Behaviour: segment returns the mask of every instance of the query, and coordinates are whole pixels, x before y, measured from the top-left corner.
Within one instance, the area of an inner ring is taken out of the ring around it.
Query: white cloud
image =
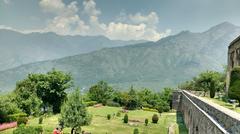
[[[145,40],[156,41],[164,37],[168,36],[171,32],[171,30],[166,30],[165,32],[161,33],[158,32],[154,29],[147,27],[147,25],[143,23],[136,25],[127,24],[121,23],[115,23],[113,22],[109,24],[107,28],[106,36],[110,38],[111,39],[129,40],[137,40],[141,39]]]
[[[143,15],[140,13],[136,13],[135,15],[131,15],[130,13],[129,18],[133,23],[139,24],[137,23],[145,23],[150,25],[151,26],[155,25],[159,23],[159,18],[156,12],[152,12],[147,15]]]
[[[103,35],[111,39],[130,40],[147,40],[156,41],[160,39],[169,35],[171,31],[169,30],[160,33],[157,29],[157,25],[159,24],[159,18],[156,12],[151,12],[146,15],[139,13],[127,15],[125,12],[121,14],[121,17],[114,21],[107,23],[102,23],[99,19],[99,15],[101,15],[101,11],[96,8],[96,4],[94,0],[84,0],[82,4],[83,8],[80,12],[77,5],[78,3],[74,1],[67,5],[61,0],[41,0],[39,3],[43,11],[47,13],[52,13],[56,16],[51,20],[49,22],[47,26],[44,30],[47,31],[51,31],[63,35]],[[87,15],[88,21],[83,21],[80,17],[79,13]]]
[[[75,1],[74,1],[67,5],[61,0],[41,0],[39,4],[40,4],[40,7],[42,7],[43,11],[53,13],[57,15],[50,21],[49,21],[47,26],[45,29],[45,31],[49,32],[54,32],[61,35],[72,35],[79,34],[86,35],[87,32],[89,28],[89,26],[85,25],[85,23],[84,21],[80,19],[79,15],[77,14],[79,9],[78,10],[77,4],[79,4]]]
[[[63,0],[41,0],[39,3],[40,7],[44,10],[43,11],[52,13],[61,14],[65,9],[65,4],[61,1]]]
[[[84,13],[88,14],[90,16],[97,16],[101,14],[101,11],[96,9],[96,4],[94,0],[84,0],[83,3],[84,9]]]
[[[45,31],[52,32],[54,32],[61,35],[77,35],[75,34],[84,35],[89,35],[87,34],[89,30],[89,26],[85,24],[85,22],[80,19],[78,15],[73,15],[71,16],[60,16],[54,17],[54,19],[49,23],[45,29]]]
[[[137,40],[141,38],[144,34],[146,25],[144,24],[134,25],[121,23],[117,23],[111,22],[108,26],[106,34],[107,36],[108,37],[112,39],[130,40]]]

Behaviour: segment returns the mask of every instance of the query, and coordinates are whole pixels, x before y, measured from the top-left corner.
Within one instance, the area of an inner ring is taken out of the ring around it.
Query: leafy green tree
[[[219,72],[211,71],[207,71],[202,73],[195,79],[197,87],[201,88],[201,90],[202,88],[205,94],[208,91],[210,91],[210,97],[213,98],[214,98],[215,94],[216,91],[221,90],[222,86],[223,85],[221,80],[222,76]]]
[[[127,93],[129,92],[121,91],[122,92],[118,91],[114,91],[113,96],[113,101],[118,103],[122,106],[126,106],[128,101],[130,98],[129,94]]]
[[[126,108],[130,110],[134,110],[134,109],[138,108],[139,104],[138,100],[139,102],[138,96],[136,92],[133,88],[134,87],[131,87],[129,92],[128,95],[129,96],[126,106]]]
[[[10,94],[8,95],[0,96],[0,123],[6,122],[8,119],[8,117],[7,116],[12,114],[21,113],[21,111],[17,106],[17,105],[13,100],[14,95]]]
[[[28,75],[28,78],[18,82],[16,86],[16,88],[14,92],[16,96],[15,99],[15,101],[17,105],[21,110],[29,115],[34,115],[39,113],[40,111],[40,107],[42,103],[42,101],[37,97],[35,85],[37,84],[30,80],[33,79],[37,76],[33,75]]]
[[[231,73],[231,75],[229,89],[228,95],[230,98],[238,100],[239,104],[240,107],[240,67],[237,67],[233,69]]]
[[[76,129],[79,128],[84,125],[89,125],[91,121],[91,117],[87,111],[86,107],[83,103],[82,97],[81,97],[79,89],[76,89],[74,92],[69,95],[68,99],[63,105],[61,109],[61,114],[60,121],[64,123],[65,126],[73,128],[71,130],[71,134],[73,134]]]
[[[180,89],[189,90],[196,91],[200,90],[198,91],[201,91],[201,89],[197,88],[194,80],[195,80],[195,77],[193,80],[189,81],[187,81],[178,86]]]
[[[163,105],[166,106],[162,109],[165,109],[162,111],[166,112],[169,111],[172,105],[172,95],[173,89],[171,88],[164,88],[163,91],[158,95],[160,95],[160,99],[163,100]]]
[[[140,106],[152,108],[153,106],[152,107],[153,96],[153,92],[149,89],[146,88],[138,92],[139,101],[140,105],[139,103]]]
[[[170,110],[170,106],[168,102],[161,99],[159,99],[157,105],[155,107],[158,111],[160,113],[164,112],[168,112]]]
[[[17,83],[16,90],[15,88],[16,97],[16,101],[18,105],[21,109],[28,114],[36,113],[39,109],[41,104],[43,104],[44,112],[47,107],[52,106],[53,110],[54,113],[58,113],[60,112],[60,108],[63,102],[67,95],[65,91],[67,89],[71,87],[72,85],[72,78],[70,74],[64,73],[64,72],[53,69],[53,70],[49,72],[46,74],[29,74],[27,78]]]
[[[59,113],[60,111],[61,106],[67,95],[65,91],[65,90],[70,88],[73,84],[72,80],[72,76],[69,74],[65,73],[61,71],[58,71],[54,69],[53,70],[47,73],[46,75],[42,74],[38,75],[38,77],[36,80],[36,91],[38,96],[43,102],[44,106],[51,105],[53,108],[53,113]]]
[[[112,87],[110,87],[107,83],[103,81],[99,81],[97,84],[91,87],[90,88],[88,94],[89,98],[94,101],[98,101],[96,102],[101,103],[104,105],[107,103],[107,100],[111,99],[113,95],[113,91]]]

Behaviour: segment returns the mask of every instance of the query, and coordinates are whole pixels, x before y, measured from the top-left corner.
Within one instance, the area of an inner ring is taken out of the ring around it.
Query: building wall
[[[230,78],[230,74],[233,68],[237,66],[240,66],[240,36],[236,39],[229,45],[228,50],[228,58],[227,77],[226,83],[227,87],[226,88],[226,92],[227,92],[229,88]]]
[[[239,134],[240,132],[240,120],[238,120],[230,116],[226,113],[223,112],[208,104],[191,94],[185,91],[179,91],[173,93],[173,108],[179,111],[183,114],[184,121],[189,131],[189,134],[226,134],[224,133]],[[180,100],[176,102],[176,98],[180,98]]]

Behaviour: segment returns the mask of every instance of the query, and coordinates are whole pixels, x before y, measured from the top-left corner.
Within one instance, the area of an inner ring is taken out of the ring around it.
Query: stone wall
[[[232,41],[229,46],[228,49],[228,61],[227,72],[226,87],[227,85],[226,89],[226,92],[228,92],[230,80],[230,74],[233,68],[237,66],[240,66],[240,35],[239,37]]]
[[[240,115],[237,115],[229,111],[226,112],[221,109],[219,109],[211,105],[210,105],[194,95],[189,93],[185,91],[183,91],[186,96],[187,96],[204,111],[209,115],[215,119],[219,124],[229,132],[232,133],[240,134],[240,118],[237,118],[237,116],[239,117]]]
[[[226,113],[225,113],[206,103],[199,98],[185,91],[177,91],[173,93],[173,108],[182,113],[183,115],[184,121],[188,129],[189,133],[190,134],[229,134],[227,133],[236,134],[240,134],[240,131],[239,120],[234,118]]]

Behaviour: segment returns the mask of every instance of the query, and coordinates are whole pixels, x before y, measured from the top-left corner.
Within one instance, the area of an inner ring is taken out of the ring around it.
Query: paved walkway
[[[212,106],[220,111],[221,111],[227,114],[233,118],[234,118],[240,121],[240,114],[234,111],[219,105],[220,104],[217,104],[209,100],[202,97],[200,97],[193,95],[194,96],[199,99],[208,104]]]
[[[168,134],[175,134],[175,125],[173,124],[171,124],[168,129]]]

